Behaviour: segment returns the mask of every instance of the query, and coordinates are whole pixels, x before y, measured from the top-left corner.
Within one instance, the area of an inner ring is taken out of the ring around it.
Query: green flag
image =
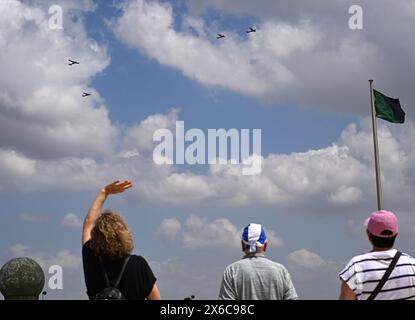
[[[380,118],[393,123],[404,123],[405,119],[405,113],[401,108],[399,99],[390,98],[379,92],[373,89],[374,93],[375,101],[376,117]]]

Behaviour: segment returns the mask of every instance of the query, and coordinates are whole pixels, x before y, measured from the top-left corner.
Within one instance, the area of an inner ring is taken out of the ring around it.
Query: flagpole
[[[382,192],[381,183],[380,164],[379,155],[379,151],[377,135],[377,125],[376,118],[375,114],[376,114],[374,97],[373,88],[373,80],[369,80],[370,88],[371,103],[372,117],[373,139],[374,148],[375,166],[376,179],[377,197],[377,204],[378,210],[382,210],[383,204]]]

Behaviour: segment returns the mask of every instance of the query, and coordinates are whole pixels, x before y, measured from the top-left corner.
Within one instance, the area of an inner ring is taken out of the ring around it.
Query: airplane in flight
[[[246,33],[256,32],[256,29],[252,27],[249,27],[249,29]]]
[[[68,59],[69,63],[67,64],[70,66],[77,64],[81,64],[77,61],[73,61],[75,60]]]
[[[218,33],[216,38],[219,39],[226,37],[224,36],[226,35],[220,34]]]
[[[85,92],[83,92],[82,97],[87,97],[92,95],[92,94]]]

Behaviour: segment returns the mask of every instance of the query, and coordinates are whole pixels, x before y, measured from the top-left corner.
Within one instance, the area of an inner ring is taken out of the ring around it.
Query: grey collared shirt
[[[226,268],[223,275],[219,296],[219,300],[289,300],[298,299],[298,297],[290,276],[286,268],[282,265],[266,258],[263,253],[249,254],[242,259],[233,263]]]

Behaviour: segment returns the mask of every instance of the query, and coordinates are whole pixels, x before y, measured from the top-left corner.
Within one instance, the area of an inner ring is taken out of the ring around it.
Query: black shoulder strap
[[[106,272],[105,269],[102,259],[100,257],[100,263],[101,269],[103,273],[105,281],[105,287],[110,287],[110,282]]]
[[[118,287],[119,284],[123,275],[128,262],[130,258],[130,255],[128,255],[125,259],[124,261],[119,275],[114,286],[117,287]]]
[[[395,267],[402,253],[399,251],[397,251],[387,270],[385,272],[382,278],[374,290],[368,298],[367,300],[373,300],[378,294],[388,279],[390,275]]]
[[[114,287],[118,287],[119,283],[120,282],[125,270],[127,264],[130,258],[130,255],[124,259],[122,267],[117,279],[115,283]],[[101,268],[103,272],[105,280],[105,286],[107,287],[111,287],[111,285],[103,263],[101,259],[100,258],[100,262]]]

